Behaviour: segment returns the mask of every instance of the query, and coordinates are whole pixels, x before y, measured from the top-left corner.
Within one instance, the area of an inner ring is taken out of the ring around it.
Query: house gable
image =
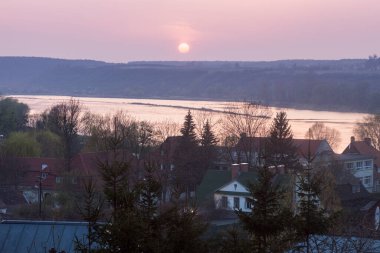
[[[222,193],[249,193],[249,192],[245,186],[237,181],[238,180],[233,180],[233,181],[223,186],[215,191],[215,192]]]

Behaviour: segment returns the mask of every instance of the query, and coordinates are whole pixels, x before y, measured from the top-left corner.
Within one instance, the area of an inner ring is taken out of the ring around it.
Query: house
[[[325,163],[330,161],[334,152],[329,144],[326,139],[321,140],[299,139],[293,139],[293,142],[297,149],[297,155],[299,159],[301,164],[303,164],[308,161],[309,157],[313,160],[313,163]]]
[[[231,175],[229,182],[216,189],[213,191],[215,207],[216,209],[235,210],[241,210],[246,212],[250,212],[252,208],[252,198],[249,196],[251,195],[247,187],[250,182],[252,183],[256,181],[257,176],[256,173],[248,171],[248,164],[244,163],[242,164],[233,164],[230,171]]]
[[[373,172],[371,176],[373,183],[373,192],[380,192],[380,170],[379,172],[380,164],[380,151],[373,147],[372,143],[370,138],[366,138],[362,141],[356,141],[354,137],[352,136],[349,144],[342,153],[343,154],[357,154],[366,156],[371,158],[372,162]],[[367,167],[371,167],[370,166],[371,161],[367,160],[369,161],[361,161],[364,162],[364,167],[367,163]],[[359,160],[359,164],[354,164],[359,166],[360,169],[361,165],[360,162]],[[370,175],[366,175],[368,182],[368,176]]]
[[[379,195],[368,192],[366,188],[362,185],[359,179],[355,178],[345,182],[345,180],[337,181],[335,190],[339,198],[340,206],[342,210],[342,214],[346,217],[347,221],[346,225],[351,227],[353,230],[365,228],[374,231],[380,230],[380,200]],[[356,231],[357,234],[359,234],[363,231]]]
[[[343,168],[348,171],[354,176],[359,179],[368,192],[373,192],[374,188],[374,184],[373,173],[374,173],[373,166],[373,156],[369,155],[363,155],[355,153],[343,153],[335,156],[335,160],[340,163]]]
[[[261,154],[265,148],[267,137],[248,137],[244,134],[242,134],[232,153],[232,157],[234,162],[240,162],[249,163],[250,165],[257,166],[263,165],[264,160],[261,160]],[[334,153],[331,147],[326,140],[295,139],[293,139],[293,143],[297,149],[297,155],[299,160],[301,164],[305,163],[310,157],[313,161],[313,163],[322,162],[327,162],[331,160]]]
[[[242,164],[232,164],[229,170],[208,170],[196,191],[196,195],[197,203],[202,207],[210,210],[217,209],[230,210],[241,209],[247,212],[251,210],[251,205],[250,194],[247,188],[249,182],[253,182],[257,179],[256,173],[248,171],[248,164],[244,163]]]
[[[20,176],[18,184],[18,191],[21,191],[27,203],[34,203],[39,201],[39,194],[44,201],[44,198],[63,190],[68,189],[75,191],[81,191],[83,188],[83,184],[88,178],[93,178],[100,186],[103,181],[99,172],[99,163],[116,159],[121,160],[125,160],[130,166],[129,175],[129,179],[134,182],[142,176],[142,171],[144,160],[137,158],[128,152],[118,151],[116,158],[112,152],[101,152],[79,153],[71,160],[71,170],[67,172],[65,165],[65,160],[61,158],[31,157],[16,158],[14,166],[20,172]]]

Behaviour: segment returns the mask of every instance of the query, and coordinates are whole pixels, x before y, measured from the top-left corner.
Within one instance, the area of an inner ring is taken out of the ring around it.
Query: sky
[[[251,61],[293,59],[323,59],[366,58],[372,54],[380,53],[380,0],[375,0],[0,0],[0,56],[35,56],[72,59],[91,59],[112,62],[124,62],[140,60],[224,60]],[[190,49],[188,53],[179,53],[177,46],[183,42],[189,43]]]

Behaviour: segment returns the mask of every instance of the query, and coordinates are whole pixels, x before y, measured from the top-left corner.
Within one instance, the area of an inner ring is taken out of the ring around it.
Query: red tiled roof
[[[166,163],[169,163],[173,161],[176,150],[181,140],[182,136],[170,136],[162,143],[158,151],[157,149],[157,152],[161,153],[155,156],[156,158],[161,157],[161,159],[164,159]]]
[[[236,149],[244,151],[257,150],[264,148],[265,144],[266,140],[267,142],[267,137],[251,137],[243,136],[245,137],[241,137],[236,145]]]
[[[310,154],[312,157],[316,155],[320,148],[322,143],[326,141],[324,140],[320,140],[298,139],[293,139],[293,143],[297,148],[297,154],[301,157],[307,157],[309,152],[309,146],[310,148]],[[241,150],[248,149],[258,150],[264,147],[265,143],[268,138],[269,137],[242,137],[239,141],[236,146],[236,148]]]
[[[370,145],[365,141],[352,141],[346,148],[343,152],[343,154],[354,153],[365,155],[369,155],[374,157],[374,162],[378,168],[379,166],[380,168],[380,151],[375,148],[371,145]]]
[[[17,158],[15,165],[19,170],[23,172],[23,176],[20,185],[26,187],[32,187],[37,186],[41,172],[47,173],[46,179],[43,180],[44,189],[54,190],[58,185],[56,182],[56,177],[61,177],[66,175],[67,171],[65,171],[65,160],[60,158],[45,158],[27,157],[25,158]],[[82,153],[79,154],[74,157],[71,162],[72,173],[77,177],[92,177],[99,178],[100,174],[98,170],[99,166],[99,162],[110,161],[117,159],[122,159],[130,164],[131,173],[135,173],[139,169],[143,168],[144,160],[142,159],[138,159],[131,153],[120,150],[117,153],[116,159],[112,152],[104,152]],[[41,170],[42,164],[46,164],[48,166],[42,172]]]
[[[22,172],[23,176],[20,183],[21,186],[32,187],[38,186],[41,173],[45,173],[46,177],[43,181],[44,189],[55,189],[56,185],[56,177],[62,175],[64,168],[64,164],[65,164],[63,159],[55,158],[50,158],[28,157],[23,158],[17,158],[15,164],[16,167]],[[42,169],[42,165],[47,165],[46,169]]]

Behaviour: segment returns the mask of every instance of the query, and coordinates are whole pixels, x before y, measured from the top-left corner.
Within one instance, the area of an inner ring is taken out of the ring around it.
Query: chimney
[[[249,168],[248,163],[241,163],[240,166],[240,172],[248,172],[248,166]]]
[[[278,165],[277,168],[277,173],[280,174],[285,174],[285,166],[283,165]]]
[[[276,174],[276,166],[272,166],[274,165],[270,166],[269,165],[268,169],[272,174]]]
[[[351,136],[351,143],[355,142],[355,137],[353,136]]]
[[[364,139],[365,143],[369,146],[372,146],[371,139],[372,138],[367,138],[369,137],[365,138]]]
[[[231,176],[232,180],[236,179],[239,176],[240,172],[240,165],[238,164],[232,164],[231,167]]]
[[[231,167],[231,174],[232,180],[236,179],[242,172],[248,172],[248,163],[242,163],[240,164],[232,164]]]

